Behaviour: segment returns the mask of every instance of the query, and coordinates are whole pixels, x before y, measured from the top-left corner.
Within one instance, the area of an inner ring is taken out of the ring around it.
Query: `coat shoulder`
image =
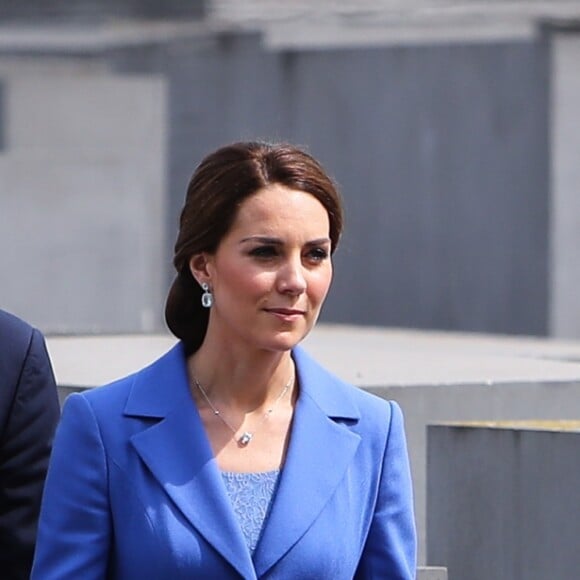
[[[26,351],[30,342],[34,330],[32,326],[23,320],[5,311],[0,310],[0,344],[2,345],[13,345],[13,349],[22,350]],[[5,351],[5,346],[1,348]]]
[[[134,381],[141,371],[137,371],[105,385],[89,388],[79,393],[75,393],[75,396],[82,396],[96,412],[103,411],[109,414],[122,409],[125,405],[130,393]]]
[[[302,380],[307,392],[328,415],[335,418],[356,419],[364,426],[381,431],[381,426],[388,428],[394,411],[398,411],[398,405],[393,401],[384,399],[361,388],[343,380],[321,365],[302,349],[295,351],[294,356]]]
[[[116,412],[132,414],[133,410],[140,414],[162,417],[166,411],[174,405],[175,391],[180,392],[185,367],[182,345],[178,344],[150,364],[128,375],[107,384],[85,390],[81,394],[93,409],[98,416],[102,412],[106,417]]]

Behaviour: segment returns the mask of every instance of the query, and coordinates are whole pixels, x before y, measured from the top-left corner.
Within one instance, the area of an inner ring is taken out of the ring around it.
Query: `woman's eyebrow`
[[[243,238],[240,243],[252,242],[273,245],[282,245],[285,243],[280,238],[265,236],[256,235]],[[317,246],[321,245],[330,244],[331,242],[330,238],[325,237],[317,239],[308,241],[304,244],[307,246]]]
[[[325,237],[306,242],[306,244],[304,245],[311,246],[318,246],[328,244],[332,243],[331,242],[330,238]]]
[[[251,242],[257,242],[265,244],[270,244],[281,245],[284,243],[281,239],[273,237],[255,235],[257,236],[250,236],[242,239],[240,243]]]

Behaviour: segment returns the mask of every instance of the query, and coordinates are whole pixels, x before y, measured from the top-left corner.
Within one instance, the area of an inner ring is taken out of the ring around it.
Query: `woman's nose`
[[[278,287],[279,291],[284,293],[299,294],[305,291],[307,285],[304,273],[304,269],[301,260],[290,260],[282,266],[278,274]]]

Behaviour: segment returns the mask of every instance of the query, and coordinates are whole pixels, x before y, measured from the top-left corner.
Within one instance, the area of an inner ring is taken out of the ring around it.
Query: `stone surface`
[[[443,567],[420,567],[417,571],[417,575],[416,580],[448,580],[447,569]]]
[[[0,163],[0,268],[3,273],[0,297],[3,306],[45,330],[68,333],[149,331],[160,328],[167,283],[163,268],[165,233],[165,83],[161,77],[119,77],[91,67],[64,70],[46,63],[31,70],[4,70],[6,143]]]
[[[429,425],[428,475],[427,562],[445,562],[451,579],[489,580],[535,580],[575,578],[580,565],[578,538],[580,534],[580,511],[577,498],[580,480],[577,458],[580,441],[580,421],[564,421],[479,422]]]
[[[558,35],[553,42],[552,56],[551,113],[551,195],[550,202],[551,230],[550,323],[549,334],[562,337],[577,337],[580,332],[580,305],[578,299],[578,290],[580,286],[580,263],[577,250],[580,246],[580,165],[579,161],[580,141],[580,78],[576,70],[580,59],[580,35]]]
[[[100,24],[104,22],[122,19],[175,18],[200,18],[205,14],[206,1],[202,0],[187,1],[183,0],[76,0],[72,2],[68,0],[27,0],[26,2],[6,1],[0,3],[0,20],[3,24],[10,23],[25,23],[28,27],[32,24],[51,24],[56,23],[79,24]]]

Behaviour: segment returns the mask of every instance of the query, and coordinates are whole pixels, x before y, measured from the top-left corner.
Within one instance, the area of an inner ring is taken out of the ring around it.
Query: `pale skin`
[[[214,297],[206,336],[202,345],[188,360],[188,370],[203,387],[213,404],[237,431],[236,436],[212,410],[198,390],[192,386],[192,395],[197,405],[220,470],[239,472],[260,472],[279,469],[283,463],[288,443],[294,409],[298,395],[298,387],[295,382],[267,418],[263,418],[295,373],[290,350],[306,336],[316,321],[332,280],[331,245],[329,234],[329,216],[323,205],[311,194],[274,184],[260,190],[242,203],[232,226],[214,254],[204,253],[193,256],[190,261],[190,269],[197,282],[209,284]],[[256,432],[248,447],[240,447],[235,439],[245,431]]]

